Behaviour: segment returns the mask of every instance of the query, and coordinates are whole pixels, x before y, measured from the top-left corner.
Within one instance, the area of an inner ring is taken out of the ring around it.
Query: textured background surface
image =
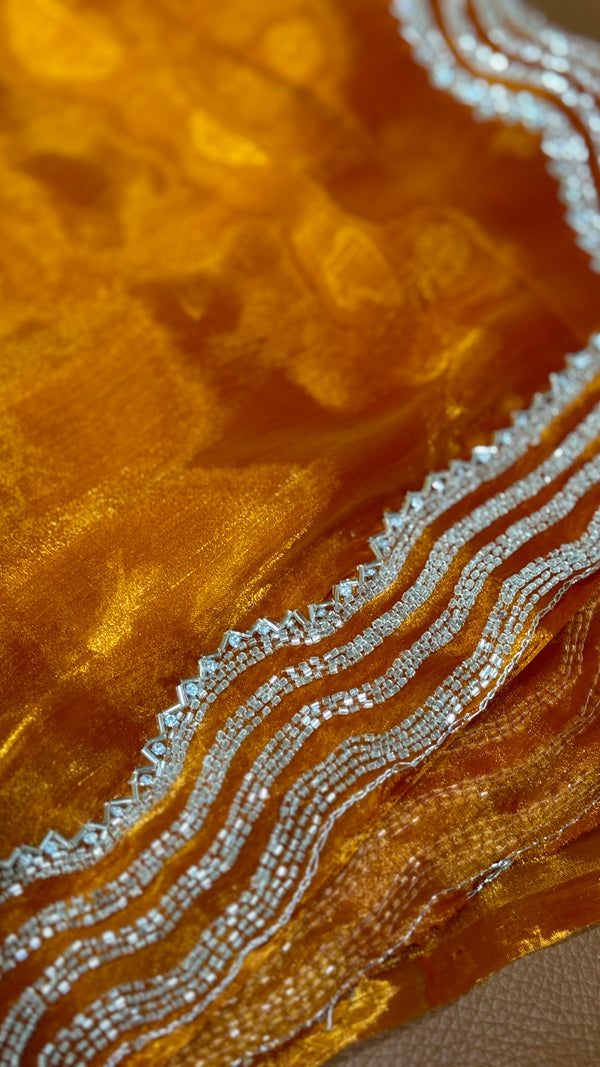
[[[537,5],[552,18],[574,32],[592,35],[600,36],[600,5],[597,0],[572,0],[568,3],[563,0],[537,0]]]
[[[330,1061],[330,1067],[467,1067],[595,1067],[600,1061],[600,1014],[598,1010],[598,995],[600,988],[600,927],[596,926],[557,944],[517,960],[458,1000],[404,1026],[346,1050]]]

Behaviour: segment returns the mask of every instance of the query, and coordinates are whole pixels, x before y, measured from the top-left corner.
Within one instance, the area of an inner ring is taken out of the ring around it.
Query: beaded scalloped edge
[[[327,600],[309,605],[305,616],[297,610],[287,612],[279,623],[262,617],[248,631],[227,630],[217,652],[200,657],[198,676],[183,680],[177,688],[178,703],[157,715],[158,732],[141,749],[148,762],[135,769],[130,780],[131,795],[106,803],[103,822],[87,822],[70,841],[54,830],[49,830],[39,847],[19,846],[0,866],[18,868],[21,878],[30,871],[34,878],[54,873],[61,858],[83,845],[90,859],[100,858],[122,835],[123,831],[162,797],[181,770],[189,742],[209,706],[237,674],[285,645],[310,645],[335,632],[366,603],[386,590],[397,574],[395,554],[402,530],[414,533],[417,518],[421,527],[453,503],[500,474],[536,442],[547,425],[571,404],[600,371],[600,333],[584,351],[567,357],[565,371],[550,375],[550,389],[535,394],[530,407],[511,413],[512,427],[496,431],[489,445],[476,445],[469,460],[453,460],[446,470],[428,474],[421,492],[408,492],[398,512],[385,512],[382,532],[370,539],[373,559],[359,566],[356,574],[335,584]]]
[[[290,645],[312,645],[333,634],[362,607],[386,590],[396,577],[398,546],[448,507],[506,469],[538,441],[542,430],[574,401],[600,371],[600,333],[581,352],[567,357],[564,371],[551,375],[549,389],[535,394],[529,408],[511,413],[512,427],[497,430],[490,445],[476,445],[468,460],[453,460],[446,470],[428,475],[420,492],[408,492],[398,512],[385,512],[383,529],[369,541],[373,558],[359,566],[355,574],[336,583],[325,601],[308,605],[305,615],[297,610],[287,611],[279,623],[262,617],[246,631],[227,630],[217,651],[200,657],[198,676],[183,680],[176,689],[177,703],[157,714],[157,732],[141,748],[145,762],[134,769],[130,781],[130,795],[106,802],[102,820],[87,822],[71,840],[51,828],[38,846],[19,845],[7,859],[0,861],[0,881],[6,882],[17,872],[22,883],[88,865],[105,855],[134,823],[165,795],[183,767],[189,743],[210,705],[237,675],[278,649]],[[542,133],[542,151],[550,159],[549,169],[558,180],[568,222],[591,259],[591,267],[600,270],[600,230],[590,232],[590,218],[599,218],[597,193],[590,195],[591,172],[587,162],[586,145],[563,115],[548,99],[537,101],[528,91],[512,92],[500,82],[490,83],[463,70],[450,77],[449,67],[428,52],[422,25],[423,4],[397,0],[391,6],[418,62],[428,68],[432,83],[474,108],[479,117],[516,122]],[[599,50],[590,44],[590,55],[598,62]],[[573,48],[580,51],[589,43],[575,40]],[[561,32],[560,41],[572,39]],[[23,891],[17,883],[15,895]]]

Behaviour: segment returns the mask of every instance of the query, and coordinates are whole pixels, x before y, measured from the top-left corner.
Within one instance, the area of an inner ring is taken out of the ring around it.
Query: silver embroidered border
[[[101,957],[106,962],[160,940],[172,930],[193,901],[233,864],[254,821],[263,808],[256,801],[265,782],[268,787],[306,739],[306,729],[301,732],[290,724],[292,743],[279,736],[279,748],[268,745],[244,779],[241,795],[255,791],[256,798],[244,807],[236,797],[214,848],[184,873],[141,924],[123,928],[107,942],[101,937],[71,946],[46,972],[45,980],[36,984],[34,1009],[29,991],[7,1016],[0,1032],[3,1041],[19,1030],[19,1011],[26,1010],[28,1026],[34,1027],[48,1005],[67,992]],[[454,670],[446,687],[439,687],[427,702],[387,735],[394,740],[394,755],[414,766],[447,736],[458,715],[500,676],[503,656],[514,654],[532,607],[559,581],[572,578],[573,567],[588,568],[594,559],[567,543],[548,557],[560,563],[556,573],[543,557],[505,581],[482,634],[476,653]],[[580,498],[600,481],[600,456],[595,457],[568,480],[567,485],[537,511],[508,527],[491,545],[486,545],[467,563],[450,604],[451,610],[433,624],[427,642],[421,638],[407,653],[403,653],[386,673],[389,688],[382,688],[381,679],[361,687],[371,698],[363,702],[360,691],[354,691],[353,701],[343,692],[343,703],[332,713],[343,714],[362,711],[395,695],[415,672],[414,649],[420,644],[422,658],[428,657],[432,636],[436,650],[451,641],[460,631],[489,574],[531,538],[567,516]],[[310,791],[316,787],[318,813],[333,801],[340,790],[348,790],[362,774],[381,767],[381,750],[373,760],[372,748],[381,744],[368,736],[342,743],[341,750],[366,743],[366,755],[349,774],[325,773],[318,768],[305,772],[289,793],[304,799],[301,814],[293,819],[300,802],[290,801],[292,840],[283,845],[280,837],[287,818],[274,828],[267,857],[252,880],[255,896],[235,908],[235,949],[239,951],[242,940],[238,930],[249,913],[264,926],[271,902],[276,906],[297,880],[304,851],[311,846],[310,827],[316,832],[321,819],[311,807]],[[233,955],[221,958],[209,941],[200,962],[213,971]],[[323,707],[321,720],[311,704],[311,733],[330,716]],[[581,543],[598,544],[597,530],[593,522],[594,538],[588,533]],[[200,940],[214,938],[209,929]],[[273,766],[263,774],[265,761]],[[11,1056],[23,1050],[12,1047]],[[168,992],[161,997],[166,1007]],[[136,1011],[141,996],[136,995]]]
[[[262,618],[248,632],[227,631],[217,652],[201,658],[198,677],[183,681],[178,688],[179,703],[158,716],[159,732],[142,750],[151,763],[134,771],[131,782],[133,796],[107,803],[104,823],[87,823],[70,842],[55,831],[49,831],[39,848],[20,846],[0,866],[0,902],[9,895],[19,896],[24,885],[43,877],[70,872],[93,864],[114,847],[124,831],[163,797],[182,768],[189,743],[210,705],[242,672],[286,645],[314,644],[339,630],[348,619],[392,585],[415,542],[433,521],[459,501],[508,469],[540,440],[541,434],[583,394],[588,386],[600,372],[600,334],[596,334],[584,350],[566,358],[565,370],[551,375],[549,389],[535,395],[529,408],[512,413],[512,426],[494,433],[492,444],[475,447],[468,461],[453,460],[447,470],[429,475],[421,491],[408,493],[398,513],[386,513],[384,530],[370,541],[375,559],[359,568],[355,576],[334,586],[331,597],[322,603],[309,605],[307,615],[288,611],[279,624]]]
[[[127,870],[127,883],[121,875],[95,892],[93,903],[81,897],[51,904],[7,938],[0,961],[0,974],[26,959],[55,933],[105,920],[122,909],[147,886],[162,865],[199,831],[224,782],[231,760],[248,734],[270,714],[275,700],[310,680],[299,668],[291,668],[282,675],[271,678],[260,700],[255,693],[223,726],[207,756],[182,813],[160,837],[161,857],[155,855],[156,842],[134,859]],[[320,663],[319,677],[336,672],[369,655],[397,630],[434,592],[463,544],[501,517],[536,495],[569,469],[600,436],[600,403],[571,433],[566,436],[544,462],[519,481],[495,495],[450,528],[436,541],[418,578],[397,603],[344,648],[353,651],[350,660],[343,649],[332,650]],[[277,748],[286,747],[289,759],[295,752],[298,739],[306,740],[318,726],[335,715],[364,710],[389,697],[402,669],[404,681],[408,681],[433,650],[440,647],[458,632],[483,585],[485,577],[516,549],[518,540],[533,536],[540,515],[531,515],[500,538],[481,549],[465,567],[449,606],[430,630],[405,652],[379,682],[349,693],[341,693],[304,707],[276,734]],[[237,801],[232,819],[251,811],[253,823],[260,813],[269,794],[265,775],[252,787],[246,780],[243,797]],[[215,872],[222,871],[216,858],[212,865]],[[273,758],[273,742],[264,755]],[[208,888],[210,881],[203,880],[202,889]]]

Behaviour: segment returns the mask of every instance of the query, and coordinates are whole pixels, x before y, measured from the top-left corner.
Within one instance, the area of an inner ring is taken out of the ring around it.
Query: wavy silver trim
[[[132,795],[108,803],[103,823],[87,823],[70,842],[51,829],[38,848],[20,845],[0,866],[0,903],[10,895],[19,896],[24,886],[38,879],[82,869],[100,860],[135,822],[162,799],[182,769],[189,743],[214,700],[242,673],[286,645],[315,644],[339,630],[353,615],[392,586],[414,545],[435,519],[485,484],[506,471],[538,443],[543,432],[573,404],[577,402],[600,371],[600,334],[595,334],[586,348],[566,359],[564,371],[551,375],[549,389],[536,393],[529,408],[513,412],[511,427],[496,431],[490,444],[475,446],[469,460],[453,460],[448,469],[428,476],[420,492],[408,493],[399,511],[385,514],[383,531],[371,540],[374,559],[360,566],[354,577],[338,582],[327,601],[309,605],[305,616],[298,611],[287,612],[280,623],[261,618],[248,632],[227,631],[218,651],[201,659],[198,677],[184,680],[177,689],[180,702],[158,716],[159,733],[143,747],[150,765],[136,769],[131,778]]]
[[[132,1052],[141,1050],[150,1042],[197,1018],[234,979],[247,955],[272,937],[289,919],[316,873],[320,854],[336,821],[348,810],[401,768],[419,763],[400,756],[405,746],[399,726],[378,738],[367,735],[344,742],[324,762],[329,773],[326,782],[315,792],[332,810],[319,819],[317,840],[311,845],[312,835],[308,836],[309,857],[304,874],[293,876],[282,875],[293,894],[278,917],[274,920],[280,901],[279,893],[272,897],[273,879],[269,881],[271,894],[265,888],[265,880],[260,878],[261,865],[252,879],[253,892],[242,891],[236,914],[236,930],[244,915],[254,915],[248,940],[235,948],[235,956],[228,971],[226,961],[215,955],[214,944],[218,920],[205,932],[185,959],[170,971],[141,984],[117,986],[86,1009],[85,1018],[93,1022],[81,1039],[79,1028],[61,1030],[55,1037],[61,1049],[46,1049],[38,1067],[61,1067],[65,1048],[71,1049],[74,1042],[100,1052],[115,1040],[114,1032],[121,1033],[135,1025],[153,1023],[182,1008],[186,999],[194,1001],[201,995],[201,1001],[163,1027],[146,1033],[118,1048],[109,1058],[108,1064],[115,1065]],[[544,567],[556,565],[556,572],[539,587],[546,593],[559,580],[561,584],[550,602],[539,611],[528,632],[529,637],[533,636],[541,620],[573,583],[600,567],[600,508],[584,536],[574,545],[562,546],[543,561]],[[377,777],[334,807],[341,789],[337,786],[335,768],[341,752],[345,763],[358,754],[363,778],[383,763],[386,767]],[[484,709],[525,650],[525,642],[503,673],[463,722],[468,721]],[[446,719],[423,750],[421,759],[440,744],[452,730]],[[268,877],[272,871],[265,858],[281,843],[274,830],[269,846],[263,855],[262,868]],[[288,809],[293,808],[295,797],[304,784],[301,777],[286,798]],[[576,576],[571,573],[568,558],[572,556],[582,568]],[[115,1010],[115,1003],[126,1016],[122,1026]],[[109,1035],[103,1025],[105,1019],[111,1019],[113,1025]],[[512,577],[504,585],[518,585],[519,576]],[[218,969],[228,972],[217,985]],[[28,997],[25,1010],[31,1013],[32,1001]],[[314,779],[318,767],[309,772]],[[273,920],[265,931],[266,922]]]
[[[295,687],[306,684],[306,675],[298,667],[270,679],[267,694],[259,701],[256,693],[223,724],[221,734],[228,740],[225,753],[219,740],[207,753],[203,767],[182,813],[160,838],[162,853],[160,859],[147,847],[127,868],[128,882],[124,885],[122,874],[95,892],[93,914],[87,901],[79,897],[50,905],[9,937],[0,962],[0,974],[25,959],[54,933],[103,921],[119,911],[152,880],[152,876],[198,832],[218,796],[233,757],[254,727],[245,716],[249,705],[258,724],[268,717],[274,696],[283,697]],[[578,427],[564,438],[548,458],[524,478],[494,496],[444,533],[432,547],[421,574],[397,603],[343,649],[333,650],[318,664],[320,677],[366,657],[396,632],[433,593],[446,574],[461,547],[497,519],[543,491],[574,464],[600,435],[600,403]],[[510,528],[511,536],[504,535],[482,548],[465,567],[454,593],[454,610],[444,612],[429,631],[394,663],[394,672],[380,680],[377,692],[371,685],[362,688],[360,697],[349,699],[347,691],[303,707],[280,732],[278,748],[286,747],[289,759],[296,751],[299,731],[308,735],[334,715],[363,711],[391,695],[391,682],[397,683],[400,664],[404,665],[404,681],[408,680],[433,651],[457,634],[483,585],[484,576],[536,531],[537,514]],[[253,820],[261,813],[269,791],[259,783],[246,789],[237,801],[232,819],[237,819],[252,792],[257,793],[252,805]],[[275,755],[270,748],[269,760]]]

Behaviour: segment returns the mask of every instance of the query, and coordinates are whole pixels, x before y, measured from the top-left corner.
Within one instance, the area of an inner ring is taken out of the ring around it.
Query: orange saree
[[[355,1039],[448,1001],[512,959],[600,919],[600,611],[600,211],[600,48],[548,28],[520,3],[399,2],[393,12],[381,0],[226,0],[219,4],[3,0],[0,169],[2,323],[2,733],[0,742],[1,1066],[318,1064]]]

